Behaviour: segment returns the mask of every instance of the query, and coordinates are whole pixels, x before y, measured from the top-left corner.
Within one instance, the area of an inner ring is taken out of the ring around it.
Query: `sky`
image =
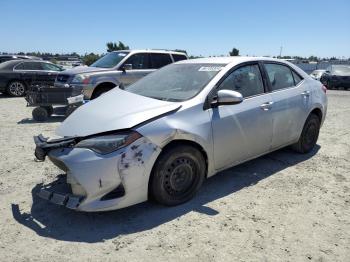
[[[80,54],[93,52],[98,53],[106,53],[106,41],[121,41],[134,49],[184,49],[191,55],[201,55],[205,56],[226,55],[234,47],[239,49],[241,55],[270,56],[278,56],[282,45],[282,55],[288,55],[330,57],[350,57],[350,0],[251,0],[247,1],[241,0],[186,0],[166,1],[154,0],[142,1],[128,0],[124,1],[102,0],[95,1],[83,0],[0,0],[1,25],[0,30],[0,52],[40,52],[67,53],[76,52]]]

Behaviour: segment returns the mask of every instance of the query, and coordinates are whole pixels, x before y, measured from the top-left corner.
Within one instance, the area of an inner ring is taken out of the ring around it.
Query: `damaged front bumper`
[[[33,138],[36,144],[35,155],[38,160],[44,161],[47,155],[51,162],[66,173],[60,180],[60,183],[67,186],[66,190],[61,189],[57,190],[52,184],[42,186],[38,194],[42,198],[56,204],[65,206],[68,208],[84,211],[101,211],[112,210],[121,208],[142,202],[147,200],[148,194],[148,182],[150,173],[154,163],[161,150],[159,147],[152,143],[147,138],[142,137],[131,144],[106,155],[102,155],[86,148],[76,148],[75,146],[82,138],[74,137],[69,137],[58,139],[50,140],[40,135]]]
[[[64,206],[70,209],[77,209],[82,201],[83,201],[85,197],[83,196],[75,195],[71,193],[71,189],[70,188],[66,182],[66,178],[63,176],[59,176],[57,180],[47,185],[44,185],[37,194],[40,198],[47,200],[55,204],[59,205]]]

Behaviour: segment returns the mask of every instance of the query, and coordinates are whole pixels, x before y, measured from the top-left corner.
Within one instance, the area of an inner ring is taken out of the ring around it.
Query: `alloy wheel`
[[[25,92],[25,88],[24,84],[23,84],[20,82],[15,81],[15,82],[10,83],[8,90],[8,92],[10,95],[20,97],[18,96],[23,96]]]

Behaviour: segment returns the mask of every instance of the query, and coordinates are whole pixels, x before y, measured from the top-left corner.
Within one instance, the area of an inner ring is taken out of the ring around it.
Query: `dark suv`
[[[146,75],[168,64],[182,60],[188,59],[185,53],[171,51],[155,50],[124,50],[111,52],[104,56],[88,67],[77,67],[63,72],[58,75],[55,82],[55,87],[71,87],[75,88],[83,93],[85,99],[93,99],[110,90],[121,83],[125,86],[128,86]]]

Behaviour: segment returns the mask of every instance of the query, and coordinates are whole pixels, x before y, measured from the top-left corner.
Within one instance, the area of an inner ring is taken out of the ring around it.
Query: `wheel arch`
[[[150,188],[151,182],[153,178],[154,169],[156,165],[157,162],[162,154],[168,149],[175,146],[186,145],[191,146],[197,149],[202,155],[205,160],[205,178],[207,178],[208,172],[208,154],[200,144],[190,140],[182,139],[175,139],[166,144],[162,149],[162,150],[155,160],[151,170],[150,176],[148,180],[148,188],[147,186],[148,194],[148,198],[150,198]]]
[[[323,114],[322,110],[318,107],[317,107],[313,109],[312,109],[309,114],[309,115],[314,114],[319,118],[321,124],[323,118]]]
[[[110,81],[106,81],[104,82],[98,83],[95,87],[92,93],[91,98],[93,98],[98,91],[99,90],[106,88],[104,89],[110,89],[108,90],[112,89],[117,86],[117,84]]]
[[[16,78],[9,79],[6,84],[6,88],[11,84],[9,83],[16,82],[20,82],[24,85],[26,89],[28,89],[28,85],[25,81],[20,78],[16,77]]]

